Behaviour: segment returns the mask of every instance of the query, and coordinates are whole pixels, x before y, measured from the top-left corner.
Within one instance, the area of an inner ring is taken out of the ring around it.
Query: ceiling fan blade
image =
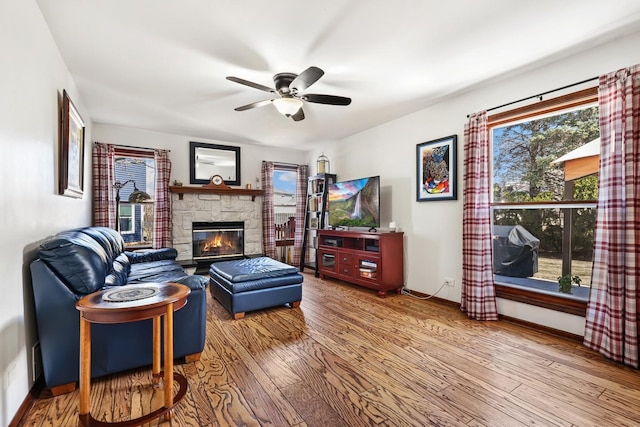
[[[300,121],[304,119],[305,117],[302,107],[298,110],[299,111],[290,117],[295,121]]]
[[[326,104],[333,105],[349,105],[351,102],[351,98],[331,95],[315,94],[306,94],[300,97],[300,98],[306,101],[314,103]]]
[[[305,90],[313,84],[324,75],[324,71],[317,67],[311,66],[298,75],[294,80],[290,83],[289,88],[295,92],[301,92]]]
[[[273,103],[273,99],[268,99],[270,100],[265,100],[259,101],[242,106],[238,107],[233,110],[237,111],[243,111],[263,106]]]
[[[275,89],[256,83],[243,79],[236,77],[231,76],[227,76],[226,79],[230,81],[245,85],[254,88],[264,91],[272,93],[276,93]]]

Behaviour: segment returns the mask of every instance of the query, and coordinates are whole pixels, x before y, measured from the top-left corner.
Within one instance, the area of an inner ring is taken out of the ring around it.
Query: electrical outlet
[[[445,287],[446,286],[454,287],[455,285],[455,280],[452,278],[445,277],[444,280]]]
[[[16,376],[16,362],[11,362],[7,367],[5,371],[4,379],[4,383],[5,387],[9,387],[13,382]]]

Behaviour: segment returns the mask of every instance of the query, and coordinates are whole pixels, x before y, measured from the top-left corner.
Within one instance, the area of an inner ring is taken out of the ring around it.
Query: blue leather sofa
[[[174,314],[174,356],[189,361],[197,361],[204,348],[206,329],[206,287],[209,280],[204,276],[190,276],[175,260],[177,253],[173,248],[158,249],[140,253],[125,251],[123,238],[113,229],[101,227],[87,227],[62,232],[50,238],[40,245],[37,258],[30,266],[38,332],[41,348],[45,385],[55,395],[74,390],[79,377],[79,313],[75,307],[75,302],[87,294],[112,286],[125,286],[132,283],[155,282],[177,282],[189,286],[191,290],[187,304]],[[92,363],[91,376],[96,377],[152,364],[152,320],[136,322],[117,324],[94,324],[91,329],[92,339]]]

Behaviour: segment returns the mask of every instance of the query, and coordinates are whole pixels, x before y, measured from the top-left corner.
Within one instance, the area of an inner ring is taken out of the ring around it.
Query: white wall
[[[186,185],[200,185],[189,183],[190,175],[190,161],[189,142],[191,141],[240,147],[241,167],[240,175],[242,187],[250,183],[254,189],[257,184],[256,179],[261,177],[261,164],[263,160],[301,164],[306,164],[308,154],[304,151],[253,145],[230,143],[202,138],[171,134],[97,123],[93,124],[93,141],[121,145],[149,148],[166,149],[170,150],[169,157],[172,163],[171,182],[177,180]]]
[[[337,173],[339,180],[375,175],[381,175],[381,223],[385,226],[393,219],[405,233],[405,271],[407,288],[429,294],[435,293],[447,276],[455,279],[455,288],[444,287],[436,296],[458,302],[461,294],[462,260],[462,178],[464,127],[469,114],[587,79],[640,62],[640,32],[571,57],[563,58],[536,69],[530,70],[449,99],[413,114],[322,147],[323,152],[332,160],[332,172]],[[447,136],[458,134],[458,201],[416,202],[416,144]],[[582,336],[584,328],[584,318],[534,307],[506,300],[498,300],[499,313]]]
[[[0,425],[7,426],[32,387],[31,348],[37,338],[29,270],[34,250],[43,239],[61,230],[86,225],[91,222],[89,152],[85,149],[85,194],[81,200],[57,195],[59,117],[62,91],[66,89],[86,123],[86,141],[91,141],[90,118],[83,107],[82,99],[57,49],[35,1],[5,0],[0,15],[0,51],[3,55],[0,71],[0,200],[2,205],[0,227],[0,269],[2,276],[0,283],[0,403]]]

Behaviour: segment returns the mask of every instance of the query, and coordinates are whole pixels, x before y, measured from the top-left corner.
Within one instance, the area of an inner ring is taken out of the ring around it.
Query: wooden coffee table
[[[187,380],[183,375],[173,372],[173,312],[185,306],[190,290],[187,286],[176,283],[146,283],[112,288],[87,295],[76,303],[76,307],[80,312],[80,363],[79,418],[81,426],[129,426],[140,425],[162,416],[167,420],[172,417],[173,407],[184,397],[187,387]],[[112,423],[95,420],[90,413],[91,349],[91,323],[111,324],[133,322],[153,318],[153,345],[152,382],[157,385],[163,377],[164,387],[164,406],[150,413],[134,419]],[[160,341],[161,330],[160,319],[164,315],[164,371],[160,370]],[[174,398],[173,383],[174,379],[181,386]]]

